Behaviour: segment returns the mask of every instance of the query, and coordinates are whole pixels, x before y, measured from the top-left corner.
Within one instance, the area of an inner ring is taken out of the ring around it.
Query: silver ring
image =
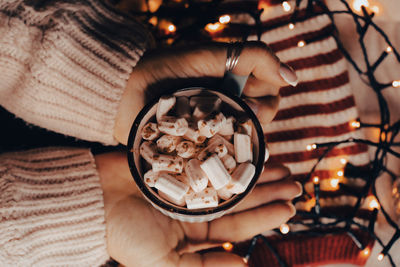
[[[225,72],[231,72],[236,66],[238,62],[240,54],[243,48],[243,42],[232,42],[234,43],[230,43],[227,50],[227,56],[225,68]]]

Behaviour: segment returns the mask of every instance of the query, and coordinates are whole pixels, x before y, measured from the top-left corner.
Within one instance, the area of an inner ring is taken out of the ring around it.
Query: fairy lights
[[[292,30],[293,30],[295,26],[294,25],[293,23],[290,23],[288,26],[289,29]]]
[[[230,22],[231,18],[229,15],[224,15],[219,17],[219,22],[222,24],[226,24]]]
[[[317,148],[316,144],[310,144],[306,146],[306,150],[309,151],[313,150]]]
[[[382,261],[384,257],[384,255],[385,254],[381,253],[377,256],[378,261]]]
[[[395,80],[392,82],[392,86],[396,88],[400,87],[400,80]]]
[[[366,201],[367,204],[369,209],[372,210],[381,208],[380,207],[380,205],[378,201],[375,196],[371,195],[372,196],[368,196],[365,201]]]
[[[169,24],[167,28],[170,33],[174,33],[176,30],[176,26],[172,24]]]
[[[391,53],[393,50],[391,46],[388,46],[385,51],[388,53]]]
[[[370,252],[370,248],[368,247],[367,247],[361,251],[362,255],[366,257],[369,256]]]
[[[280,231],[282,234],[286,234],[289,233],[290,229],[288,224],[285,223],[280,226]]]
[[[355,120],[351,121],[350,122],[350,126],[356,129],[361,127],[361,123],[359,121]]]
[[[342,164],[346,164],[347,162],[348,161],[344,158],[341,158],[340,161]]]
[[[342,170],[339,170],[337,173],[337,174],[339,177],[343,177],[344,173]]]
[[[320,180],[318,176],[314,176],[313,178],[313,182],[315,185],[319,184]]]
[[[209,32],[210,33],[214,33],[219,31],[223,29],[223,25],[219,22],[215,22],[217,23],[209,23],[205,26],[205,30]]]
[[[331,178],[329,182],[333,190],[334,189],[338,189],[339,185],[339,181],[340,182],[338,178]]]
[[[305,41],[302,40],[298,42],[297,45],[299,47],[304,47],[305,45]]]
[[[233,249],[233,244],[229,242],[226,242],[222,244],[222,248],[223,247],[225,251],[231,252]]]
[[[369,5],[370,5],[368,0],[354,0],[353,2],[353,6],[354,10],[355,10],[359,12],[361,11],[361,7],[363,6],[365,7],[369,7]]]
[[[285,12],[289,12],[291,10],[291,6],[287,1],[283,1],[282,4],[283,9]]]

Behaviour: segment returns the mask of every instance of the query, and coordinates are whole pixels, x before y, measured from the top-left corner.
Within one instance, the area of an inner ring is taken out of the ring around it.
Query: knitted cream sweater
[[[116,143],[113,137],[114,120],[126,82],[132,69],[142,54],[149,39],[144,28],[136,22],[96,0],[62,1],[6,1],[0,1],[0,104],[9,111],[28,122],[61,133],[82,139],[110,144]],[[106,248],[104,214],[102,193],[93,158],[89,151],[57,148],[0,155],[0,266],[99,266],[108,259]]]

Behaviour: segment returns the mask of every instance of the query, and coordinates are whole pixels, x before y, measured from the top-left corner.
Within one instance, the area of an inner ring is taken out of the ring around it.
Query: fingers
[[[241,241],[268,230],[278,227],[283,223],[287,222],[290,218],[294,216],[296,212],[295,208],[292,203],[282,202],[278,202],[270,204],[255,209],[246,211],[239,213],[228,214],[221,218],[210,222],[209,225],[209,240],[214,240],[223,242],[228,241]]]
[[[268,203],[279,200],[284,200],[286,201],[294,199],[302,194],[302,187],[300,183],[286,179],[286,180],[269,183],[261,185],[257,185],[249,195],[245,198],[243,202],[238,205],[232,212],[236,213],[239,212],[257,207],[262,205]]]
[[[261,174],[257,182],[259,184],[276,181],[279,180],[286,178],[290,176],[290,171],[287,167],[280,164],[273,164],[267,163],[266,162],[264,171]]]
[[[246,98],[245,100],[247,104],[251,107],[253,111],[257,116],[259,120],[261,125],[265,132],[265,125],[266,125],[272,121],[276,114],[277,113],[280,99],[280,98],[279,94],[278,96],[267,96],[256,98]]]
[[[205,254],[191,253],[186,253],[180,256],[178,267],[214,267],[216,266],[221,267],[242,267],[247,266],[241,257],[235,254],[226,252],[210,252]]]

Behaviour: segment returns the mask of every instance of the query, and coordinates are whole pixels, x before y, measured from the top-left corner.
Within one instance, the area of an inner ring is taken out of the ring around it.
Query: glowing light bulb
[[[288,26],[290,30],[293,30],[295,26],[294,25],[293,23],[290,23]]]
[[[360,128],[361,125],[359,121],[353,120],[355,121],[351,121],[350,124],[350,126],[354,128]]]
[[[229,252],[232,251],[233,247],[233,244],[229,242],[226,242],[222,244],[222,246],[224,249],[224,250]]]
[[[382,261],[384,257],[384,255],[385,254],[381,253],[377,256],[378,261]]]
[[[229,15],[224,15],[219,17],[219,22],[222,24],[226,24],[230,22],[231,18]]]
[[[297,44],[298,47],[304,47],[305,45],[305,41],[299,41]]]
[[[316,149],[316,144],[310,144],[306,146],[306,150],[309,151]]]
[[[389,53],[393,51],[392,47],[390,46],[389,46],[386,48],[386,52]]]
[[[342,164],[346,164],[347,162],[348,161],[344,158],[341,158],[340,161]]]
[[[217,22],[215,23],[210,23],[205,26],[205,28],[208,32],[212,33],[220,31],[223,27],[223,25],[221,23]]]
[[[371,7],[371,10],[376,14],[378,14],[380,10],[381,9],[377,6],[375,5]]]
[[[176,31],[176,26],[172,24],[170,24],[170,26],[169,24],[167,28],[170,33],[172,33]]]
[[[400,87],[400,80],[396,80],[392,82],[392,86],[396,88],[399,87]]]
[[[338,176],[341,177],[344,175],[344,172],[341,170],[340,169],[337,173]]]
[[[367,246],[367,248],[363,249],[361,253],[363,254],[361,255],[368,256],[370,254],[370,250]]]
[[[363,6],[365,7],[369,7],[369,1],[367,0],[354,0],[353,3],[353,7],[356,11],[360,12],[361,11],[361,7]]]
[[[286,234],[289,233],[290,229],[288,224],[285,223],[280,226],[280,231],[282,234]]]
[[[339,184],[339,179],[335,178],[331,179],[330,180],[330,184],[333,188],[337,189]]]
[[[291,10],[291,6],[287,1],[283,1],[282,4],[283,9],[285,12],[289,12]]]
[[[318,176],[314,176],[313,179],[313,183],[315,184],[319,184],[320,179],[319,178]]]
[[[368,206],[368,207],[370,210],[379,209],[380,207],[380,205],[378,201],[375,196],[371,195],[366,198],[366,202]]]

